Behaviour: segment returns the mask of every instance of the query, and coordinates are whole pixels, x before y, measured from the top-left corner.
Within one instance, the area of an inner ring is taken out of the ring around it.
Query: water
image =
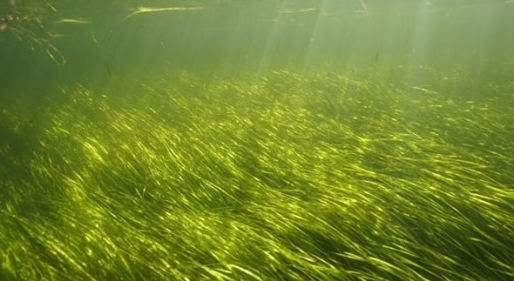
[[[514,267],[513,151],[514,131],[514,1],[496,0],[455,1],[401,0],[302,0],[134,1],[0,0],[0,247],[0,280],[127,280],[499,280],[510,280]]]
[[[218,74],[226,72],[233,73],[243,70],[262,71],[271,68],[290,66],[300,69],[331,66],[337,68],[375,64],[386,65],[413,65],[426,64],[444,66],[463,64],[478,71],[486,69],[488,63],[503,61],[512,57],[514,35],[509,31],[512,24],[512,3],[501,1],[354,1],[260,1],[256,3],[245,1],[213,1],[187,2],[165,1],[146,3],[128,2],[103,5],[95,1],[75,1],[71,4],[60,4],[58,13],[45,14],[43,35],[39,27],[29,26],[41,37],[60,36],[50,41],[60,51],[67,64],[57,68],[46,56],[45,47],[30,42],[17,42],[7,32],[3,32],[2,75],[7,81],[33,73],[29,80],[46,80],[64,76],[70,79],[110,76],[114,72],[140,71],[145,72],[175,69],[202,70]],[[170,7],[194,8],[190,10],[168,10],[130,14],[138,6],[156,9]],[[91,24],[72,23],[54,23],[64,19],[85,20]],[[46,72],[44,77],[37,72]]]

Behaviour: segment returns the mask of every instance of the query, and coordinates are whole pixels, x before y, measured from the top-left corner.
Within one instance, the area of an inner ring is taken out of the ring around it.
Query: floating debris
[[[61,19],[57,21],[53,22],[56,24],[91,24],[91,21],[87,20],[80,19],[66,18],[65,19]]]
[[[364,0],[359,0],[359,2],[361,6],[363,12],[366,16],[371,17],[371,14],[367,5]]]
[[[414,86],[410,88],[413,89],[423,93],[433,95],[438,94],[438,92],[425,88],[416,86]]]
[[[139,14],[150,13],[175,12],[180,11],[190,11],[203,10],[204,8],[200,6],[190,7],[163,7],[159,8],[145,7],[141,6],[130,10],[132,11],[130,14],[126,16],[124,20],[125,20]]]
[[[91,32],[91,38],[94,43],[98,45],[99,43],[97,39],[96,34],[95,32]]]
[[[285,14],[296,14],[309,13],[316,12],[318,9],[314,7],[310,8],[306,8],[294,10],[283,10],[278,13]]]

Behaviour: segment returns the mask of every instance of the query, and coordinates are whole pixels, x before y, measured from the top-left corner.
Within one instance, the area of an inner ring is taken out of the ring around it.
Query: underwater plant
[[[435,78],[451,75],[430,69],[431,85],[406,85],[391,78],[401,70],[371,68],[347,73],[319,72],[309,74],[283,69],[248,78],[204,80],[188,72],[175,75],[154,74],[131,85],[132,77],[113,77],[110,84],[97,89],[71,85],[65,89],[59,103],[48,102],[37,117],[42,122],[31,145],[23,147],[26,160],[15,163],[0,162],[0,225],[0,280],[93,280],[504,280],[511,280],[513,269],[514,197],[512,190],[514,164],[512,160],[513,118],[512,86],[490,88],[484,80],[480,82],[489,94],[480,98],[453,94],[470,81],[457,81],[450,87]],[[16,133],[22,139],[24,133],[14,128],[33,121],[19,111],[3,111],[12,121],[2,123],[2,130]],[[17,160],[19,153],[0,141],[0,158]],[[467,77],[462,72],[454,77]]]

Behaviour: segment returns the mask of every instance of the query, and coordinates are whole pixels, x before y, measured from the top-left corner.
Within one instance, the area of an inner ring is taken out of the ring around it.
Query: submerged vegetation
[[[424,80],[401,81],[395,77],[403,69],[383,70],[370,69],[348,73],[275,71],[262,76],[204,80],[187,73],[152,79],[129,88],[126,78],[112,79],[112,84],[96,89],[79,86],[66,88],[61,97],[43,105],[28,107],[24,101],[3,97],[0,110],[0,182],[2,193],[0,200],[0,280],[434,280],[509,280],[514,277],[514,195],[513,191],[514,85],[506,80],[474,82],[464,71],[439,72],[420,68]]]
[[[126,0],[122,1],[66,0],[0,0],[0,56],[0,280],[489,280],[514,280],[514,82],[513,39],[511,29],[514,1],[337,0],[319,1],[276,0],[256,1],[226,0]],[[20,45],[41,51],[30,57]]]

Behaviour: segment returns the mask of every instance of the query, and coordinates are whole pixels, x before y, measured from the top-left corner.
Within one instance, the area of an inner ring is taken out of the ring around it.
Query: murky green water
[[[140,1],[0,0],[0,280],[511,280],[514,269],[514,149],[514,2],[505,0],[448,1],[408,0],[297,0]]]

